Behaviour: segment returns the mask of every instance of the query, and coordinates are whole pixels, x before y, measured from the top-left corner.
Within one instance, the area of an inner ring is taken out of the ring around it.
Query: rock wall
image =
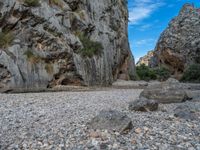
[[[136,64],[137,66],[141,66],[139,65],[145,64],[147,66],[151,67],[152,64],[151,63],[154,55],[154,51],[152,50],[153,51],[149,51],[145,56],[141,57],[137,63]]]
[[[155,49],[154,60],[157,60],[157,65],[163,65],[171,70],[172,74],[176,75],[177,76],[182,74],[182,73],[188,65],[195,63],[200,63],[200,10],[199,8],[195,8],[193,5],[189,4],[185,4],[181,10],[178,16],[173,19],[172,20],[166,30],[162,33]]]
[[[122,77],[127,80],[134,76],[134,60],[129,48],[127,28],[128,19],[127,0],[80,0],[40,0],[39,3],[28,3],[27,0],[0,0],[0,50],[0,89],[7,89],[24,88],[24,90],[50,87],[54,87],[60,85],[108,85],[118,78]]]

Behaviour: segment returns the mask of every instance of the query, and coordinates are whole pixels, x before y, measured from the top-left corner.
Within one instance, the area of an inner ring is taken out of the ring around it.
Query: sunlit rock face
[[[0,57],[0,89],[10,89],[23,88],[23,90],[40,88],[53,87],[60,85],[108,85],[118,78],[129,79],[134,76],[134,60],[130,51],[127,35],[128,13],[126,0],[60,0],[56,1],[52,0],[40,0],[39,3],[28,3],[24,0],[0,0],[0,28],[1,32],[0,39],[0,46],[1,50]]]
[[[154,51],[152,51],[154,50],[150,51],[147,53],[148,54],[140,58],[136,65],[139,66],[143,64],[150,67],[152,66],[152,61],[154,60],[152,60],[154,55]]]
[[[195,63],[200,63],[200,9],[193,6],[189,4],[185,4],[181,10],[178,16],[173,19],[172,20],[167,28],[161,35],[156,47],[154,54],[154,60],[157,60],[157,65],[162,65],[170,69],[172,73],[173,74],[178,75],[182,74],[182,73],[188,65]]]

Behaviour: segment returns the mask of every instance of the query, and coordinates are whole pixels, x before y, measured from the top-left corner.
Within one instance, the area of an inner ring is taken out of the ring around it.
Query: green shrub
[[[12,42],[14,39],[14,37],[12,33],[10,32],[6,32],[8,33],[1,32],[0,35],[0,48],[5,48],[9,47],[9,46]]]
[[[141,65],[136,67],[136,72],[140,80],[145,80],[146,81],[153,80],[157,79],[157,78],[156,74],[154,70],[149,68],[149,67],[143,64]]]
[[[144,81],[155,80],[163,81],[167,80],[170,76],[171,75],[169,70],[163,67],[154,68],[150,68],[144,64],[141,65],[136,67],[136,71],[137,75],[140,80],[146,80]]]
[[[86,20],[85,19],[86,15],[85,17],[85,12],[83,11],[78,11],[77,13],[82,20]]]
[[[24,0],[24,2],[27,6],[32,7],[36,7],[40,5],[40,0]]]
[[[23,54],[27,56],[28,61],[32,63],[32,64],[36,64],[40,62],[41,59],[40,56],[34,54],[31,50],[28,50]]]
[[[192,64],[194,65],[190,65],[185,71],[181,80],[181,81],[186,82],[196,82],[197,83],[198,82],[199,84],[200,80],[200,64]]]
[[[133,75],[131,74],[129,74],[130,80],[134,80],[135,81],[140,80],[140,79],[137,73]]]
[[[54,70],[53,65],[51,64],[46,64],[45,66],[45,70],[46,70],[48,74],[52,74]]]
[[[61,0],[50,0],[51,3],[62,8],[63,6],[63,5]]]
[[[83,46],[83,47],[80,51],[80,53],[84,56],[92,57],[94,55],[100,54],[102,51],[103,47],[101,43],[94,41],[91,40],[87,37],[82,34],[80,34],[78,35],[81,42]]]
[[[170,76],[171,74],[169,70],[164,67],[158,67],[160,68],[155,68],[154,71],[157,77],[157,80],[162,81],[163,81],[167,80]]]

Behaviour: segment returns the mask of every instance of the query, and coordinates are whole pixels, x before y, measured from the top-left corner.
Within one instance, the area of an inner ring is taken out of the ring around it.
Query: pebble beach
[[[173,114],[173,110],[180,105],[191,105],[200,108],[200,101],[180,103],[181,104],[163,104],[159,105],[159,110],[155,112],[130,112],[128,109],[128,103],[137,99],[142,90],[140,89],[108,89],[96,91],[74,92],[33,93],[17,94],[0,94],[0,150],[11,149],[23,149],[66,150],[104,149],[123,150],[142,149],[181,150],[200,150],[200,124],[198,120],[186,120],[174,117]],[[105,130],[95,130],[87,128],[87,123],[102,110],[112,110],[110,109],[120,111],[126,113],[132,120],[133,128],[128,134],[122,134]]]

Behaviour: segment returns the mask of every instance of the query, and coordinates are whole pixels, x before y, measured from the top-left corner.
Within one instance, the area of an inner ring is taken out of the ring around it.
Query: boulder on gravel
[[[115,131],[121,133],[127,133],[131,128],[132,130],[132,122],[130,118],[124,113],[114,110],[104,110],[102,111],[88,123],[89,128],[96,129],[104,130]]]
[[[174,89],[170,89],[166,90],[162,89],[147,89],[149,90],[145,90],[141,93],[140,97],[144,97],[148,99],[153,99],[159,102],[160,103],[179,103],[184,102],[189,99],[185,91],[182,91]]]
[[[134,101],[129,103],[129,110],[134,111],[141,111],[145,112],[152,111],[156,111],[158,108],[158,102],[154,100],[149,100],[145,98],[141,98]]]
[[[180,118],[187,120],[199,120],[200,118],[198,116],[199,112],[198,111],[195,107],[190,107],[186,105],[182,105],[184,106],[178,106],[174,111],[174,116]]]
[[[140,97],[143,97],[149,99],[153,99],[159,102],[160,103],[180,103],[190,99],[187,94],[183,87],[181,86],[183,85],[176,80],[174,79],[169,79],[169,80],[163,83],[158,84],[154,86],[151,86],[145,89],[144,90],[140,95]]]
[[[200,97],[194,97],[193,99],[192,97],[192,102],[200,102]]]
[[[200,102],[200,90],[186,90],[187,95],[191,98],[193,102]]]
[[[165,83],[175,83],[179,84],[180,83],[177,79],[171,78],[168,79],[168,81],[167,79]]]

